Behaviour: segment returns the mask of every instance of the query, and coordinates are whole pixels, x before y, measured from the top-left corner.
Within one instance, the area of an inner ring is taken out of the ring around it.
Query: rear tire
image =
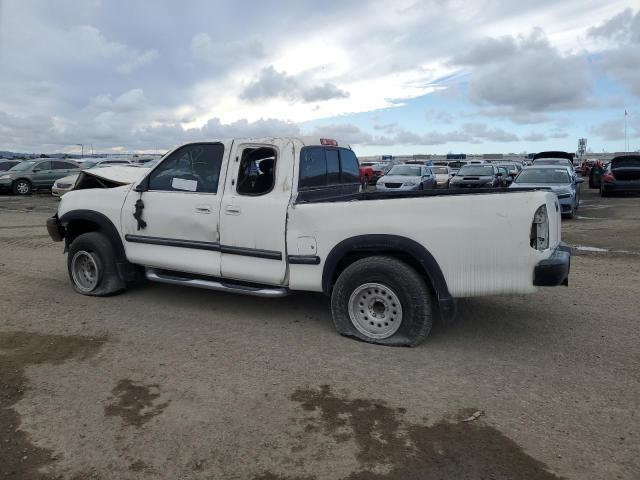
[[[32,194],[32,184],[27,180],[23,179],[19,179],[13,183],[12,189],[14,194],[23,196]]]
[[[107,296],[123,290],[126,285],[118,274],[113,246],[105,236],[97,232],[90,232],[81,235],[74,239],[69,248],[67,260],[68,272],[73,288],[80,294],[91,296]]]
[[[335,327],[340,334],[371,343],[392,346],[416,346],[426,339],[431,329],[433,316],[432,295],[424,280],[413,268],[401,261],[391,257],[375,256],[359,260],[347,267],[339,276],[333,289],[331,300],[332,317]]]

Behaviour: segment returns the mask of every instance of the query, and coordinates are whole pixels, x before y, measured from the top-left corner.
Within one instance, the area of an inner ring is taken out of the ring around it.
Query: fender
[[[335,271],[341,259],[350,253],[379,252],[391,252],[408,254],[419,264],[430,281],[435,293],[442,312],[448,316],[453,316],[454,303],[443,274],[437,262],[430,252],[422,245],[415,241],[401,236],[381,234],[371,234],[352,237],[338,243],[330,252],[325,261],[322,278],[322,289],[327,295],[331,290]]]
[[[66,251],[74,237],[68,234],[73,232],[72,229],[70,233],[69,225],[74,221],[85,221],[97,225],[97,231],[105,235],[110,241],[113,247],[116,258],[116,264],[120,277],[126,281],[135,279],[137,273],[133,264],[129,263],[126,257],[123,243],[116,227],[108,217],[101,213],[91,210],[78,209],[69,211],[60,217],[60,222],[64,227],[66,231],[65,237]]]

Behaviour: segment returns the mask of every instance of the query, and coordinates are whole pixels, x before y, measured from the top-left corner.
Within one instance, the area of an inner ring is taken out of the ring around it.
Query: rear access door
[[[273,139],[270,143],[234,143],[227,175],[220,217],[221,277],[265,284],[280,285],[285,282],[287,272],[286,251],[286,222],[288,205],[290,200],[293,182],[294,145],[290,140]]]

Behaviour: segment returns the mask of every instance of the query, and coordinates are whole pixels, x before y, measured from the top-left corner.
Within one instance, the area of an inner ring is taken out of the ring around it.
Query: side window
[[[172,154],[159,165],[151,174],[149,180],[149,189],[164,191],[186,191],[204,193],[217,193],[218,184],[224,151],[224,146],[218,143],[213,144],[193,144],[184,146]]]
[[[340,153],[342,176],[342,183],[360,183],[359,164],[354,152],[351,150],[345,149],[341,149]]]
[[[58,170],[74,168],[70,163],[62,161],[52,161],[51,169],[54,170]]]
[[[275,172],[277,156],[275,149],[268,147],[257,147],[255,148],[245,148],[242,152],[240,163],[236,189],[238,194],[250,196],[259,196],[269,193],[273,188],[275,184]]]
[[[326,185],[335,185],[341,183],[340,174],[340,163],[338,151],[334,149],[327,149],[325,152],[326,157],[327,173],[327,178]]]
[[[38,169],[42,171],[47,170],[51,170],[51,161],[44,161],[39,163],[33,167],[34,171],[36,169]]]
[[[301,150],[299,181],[299,189],[318,187],[325,186],[326,182],[327,167],[325,157],[324,148],[320,147],[306,147]]]

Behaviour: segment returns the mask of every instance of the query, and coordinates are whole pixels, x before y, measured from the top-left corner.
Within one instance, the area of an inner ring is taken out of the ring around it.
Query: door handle
[[[241,212],[241,208],[237,206],[231,205],[227,205],[225,208],[225,212],[231,214],[238,214]]]
[[[198,205],[200,206],[196,206],[195,209],[197,213],[210,214],[211,212],[211,207],[206,205]]]

